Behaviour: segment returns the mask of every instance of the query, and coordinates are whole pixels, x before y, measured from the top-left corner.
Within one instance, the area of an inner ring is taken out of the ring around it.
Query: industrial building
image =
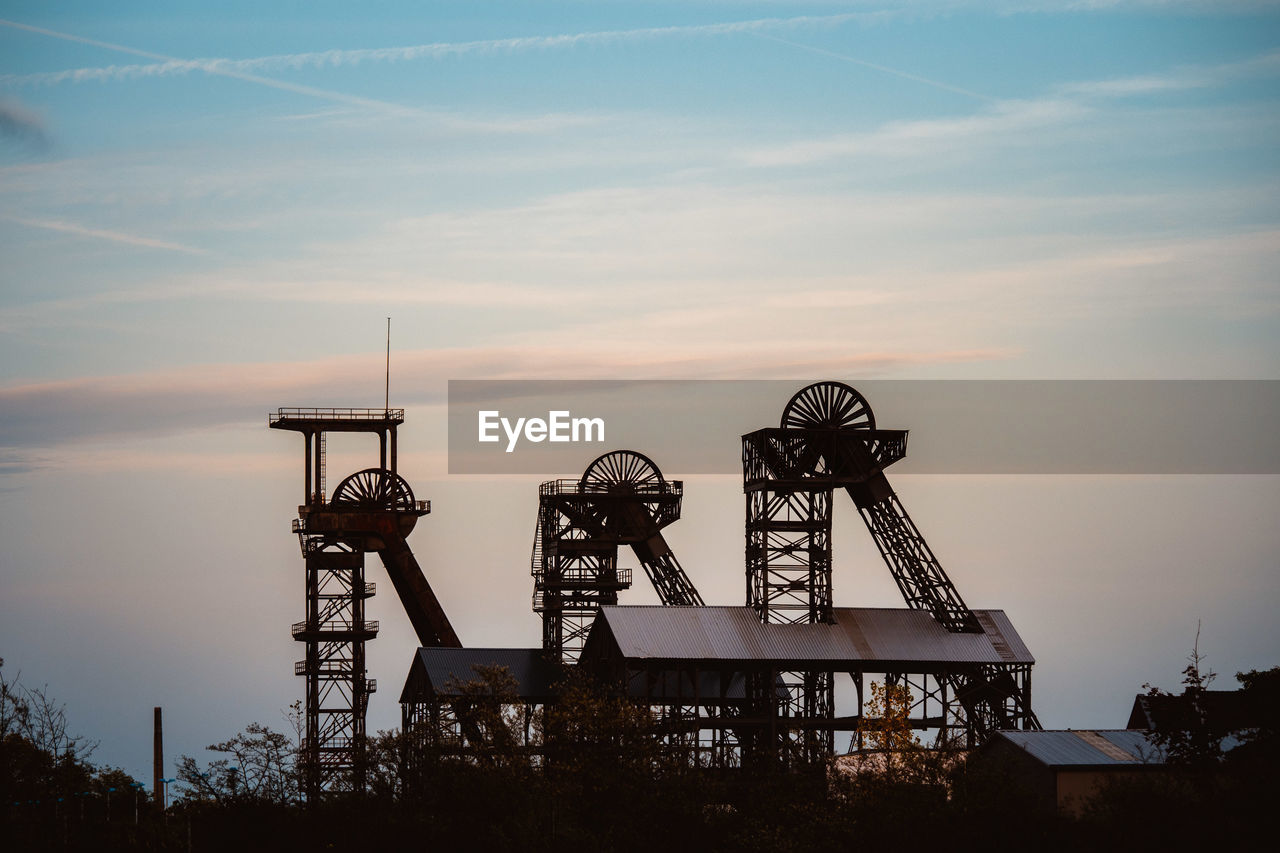
[[[683,483],[665,479],[652,459],[633,451],[613,451],[592,462],[580,478],[542,483],[531,560],[534,611],[542,617],[542,647],[531,649],[463,648],[404,538],[429,510],[396,471],[396,426],[403,421],[403,410],[280,409],[269,425],[304,434],[304,501],[295,524],[307,569],[307,620],[293,629],[308,651],[295,670],[307,678],[307,737],[304,747],[310,795],[359,787],[365,710],[372,683],[364,671],[364,646],[378,626],[363,619],[363,600],[375,591],[363,576],[364,554],[378,552],[421,640],[400,698],[404,730],[414,744],[431,745],[433,754],[479,748],[453,710],[459,688],[485,667],[501,666],[515,679],[515,703],[527,720],[555,697],[556,683],[570,666],[651,710],[661,742],[698,767],[801,766],[833,756],[838,732],[855,739],[871,681],[905,685],[911,692],[910,724],[952,743],[973,747],[1003,730],[1039,730],[1031,702],[1032,656],[1003,610],[970,610],[890,485],[884,470],[906,454],[907,431],[878,429],[869,403],[843,382],[821,382],[800,389],[784,407],[780,425],[742,435],[746,600],[739,606],[706,606],[661,532],[680,518]],[[831,516],[844,491],[873,538],[907,606],[900,609],[836,607],[832,586]],[[361,431],[379,434],[380,465],[345,478],[328,498],[325,493],[325,431]],[[617,566],[621,547],[629,547],[657,592],[662,606],[622,606],[618,596],[632,585],[631,570]],[[526,725],[526,745],[536,749]]]

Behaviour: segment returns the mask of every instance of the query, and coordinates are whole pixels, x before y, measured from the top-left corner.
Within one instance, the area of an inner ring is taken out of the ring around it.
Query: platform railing
[[[543,482],[539,488],[539,495],[573,495],[578,494],[594,496],[615,494],[624,497],[635,495],[650,497],[680,497],[683,492],[683,482],[678,480],[662,481],[654,483],[646,483],[630,484],[627,489],[614,491],[615,486],[600,483],[584,482],[580,479],[559,479]]]
[[[404,420],[404,408],[385,408],[381,409],[369,408],[335,407],[281,407],[274,413],[269,414],[269,423],[290,420]]]
[[[309,626],[306,621],[294,623],[291,628],[294,636],[310,633],[329,634],[376,634],[379,630],[379,620],[366,620],[361,623],[355,623],[344,621],[328,621],[315,624]]]

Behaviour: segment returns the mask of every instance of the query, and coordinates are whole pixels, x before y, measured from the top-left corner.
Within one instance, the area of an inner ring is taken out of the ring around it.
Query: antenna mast
[[[390,348],[390,332],[391,318],[387,316],[386,353],[386,373],[384,405],[384,410],[389,411],[389,370]]]

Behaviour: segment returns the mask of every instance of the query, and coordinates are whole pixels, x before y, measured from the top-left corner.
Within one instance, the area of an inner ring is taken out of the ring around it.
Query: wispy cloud
[[[1093,115],[1106,100],[1141,95],[1221,86],[1240,79],[1280,74],[1280,51],[1271,51],[1237,62],[1209,65],[1184,66],[1169,72],[1062,84],[1040,97],[998,100],[922,77],[920,82],[990,101],[988,106],[966,116],[891,122],[865,132],[839,134],[748,150],[739,155],[748,165],[765,167],[806,165],[834,159],[873,155],[900,158],[916,157],[965,140],[987,140],[1002,145],[1012,142],[1025,142],[1027,132],[1077,124]],[[833,54],[837,57],[867,65],[856,58]],[[892,69],[885,69],[888,73],[909,76]]]
[[[0,456],[14,473],[28,463],[23,450],[127,435],[163,435],[227,424],[265,422],[265,414],[281,405],[382,405],[382,356],[376,353],[297,363],[221,364],[126,375],[33,383],[0,388]],[[401,405],[443,402],[448,378],[642,379],[647,378],[783,378],[812,373],[877,375],[910,366],[1008,359],[1017,353],[1001,348],[924,351],[850,351],[846,341],[780,343],[764,352],[755,344],[734,342],[704,343],[681,349],[602,348],[592,345],[505,346],[399,352],[392,355],[392,401]]]
[[[890,122],[870,132],[835,135],[746,151],[739,155],[746,164],[754,166],[788,166],[809,164],[837,158],[876,154],[897,157],[919,156],[942,144],[949,146],[960,140],[982,138],[1006,140],[1030,130],[1060,125],[1083,118],[1091,111],[1086,105],[1067,98],[1042,99],[999,102],[991,108],[970,115],[952,118]]]
[[[135,246],[200,255],[209,254],[206,250],[168,241],[106,229],[92,228],[61,220],[34,219],[8,215],[0,215],[0,219],[25,226],[98,239]]]
[[[1162,73],[1129,76],[1105,80],[1073,82],[1059,86],[1056,90],[1060,95],[1101,98],[1116,98],[1220,86],[1239,79],[1280,74],[1280,50],[1275,50],[1240,61],[1210,65],[1187,65]]]

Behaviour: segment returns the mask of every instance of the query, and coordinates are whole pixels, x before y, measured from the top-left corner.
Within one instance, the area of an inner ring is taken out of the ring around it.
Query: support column
[[[303,505],[310,505],[312,501],[312,464],[311,459],[312,455],[313,433],[309,431],[304,433],[304,496]]]

